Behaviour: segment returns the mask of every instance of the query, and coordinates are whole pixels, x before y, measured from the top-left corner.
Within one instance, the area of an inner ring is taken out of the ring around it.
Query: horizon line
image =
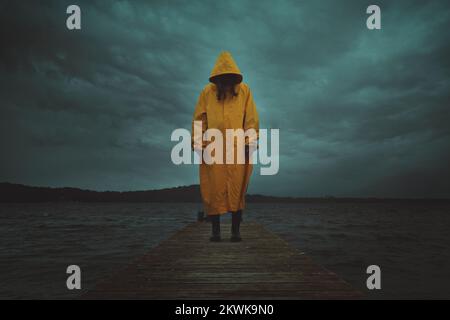
[[[246,195],[249,196],[255,197],[255,196],[272,198],[291,199],[293,200],[298,199],[360,199],[387,200],[429,200],[450,201],[450,198],[410,197],[388,197],[366,196],[336,196],[332,195],[314,196],[281,196],[262,194],[259,193],[251,194],[250,193]],[[166,187],[158,189],[151,189],[129,190],[122,191],[112,190],[100,190],[86,189],[78,187],[63,186],[63,187],[29,185],[21,183],[16,183],[5,181],[1,181],[0,185],[12,185],[33,188],[61,189],[71,189],[90,192],[101,193],[122,193],[145,192],[160,191],[176,189],[183,188],[196,187],[200,187],[200,184],[182,185],[171,187]]]

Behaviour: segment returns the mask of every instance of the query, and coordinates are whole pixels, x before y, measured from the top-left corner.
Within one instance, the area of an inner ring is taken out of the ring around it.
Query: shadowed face
[[[212,82],[218,86],[227,87],[231,87],[241,82],[241,76],[236,74],[221,74],[223,75],[219,75],[211,79]]]
[[[220,100],[225,99],[228,94],[230,94],[230,96],[236,96],[237,94],[234,90],[235,85],[241,82],[242,78],[240,75],[234,74],[222,74],[211,79],[211,83],[212,81],[217,87],[217,96],[218,100]]]

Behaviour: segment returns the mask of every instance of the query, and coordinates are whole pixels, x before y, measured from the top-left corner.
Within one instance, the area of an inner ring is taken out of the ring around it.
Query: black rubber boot
[[[220,215],[211,215],[210,218],[212,226],[212,236],[210,237],[210,241],[216,242],[220,242],[221,241],[220,230]]]
[[[236,212],[233,212],[232,215],[232,234],[230,240],[232,242],[239,242],[242,240],[240,234],[240,230],[239,232],[240,225],[242,218],[242,211],[240,210]]]

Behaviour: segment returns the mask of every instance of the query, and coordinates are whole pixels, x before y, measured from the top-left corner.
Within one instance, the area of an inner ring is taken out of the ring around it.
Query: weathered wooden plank
[[[209,242],[210,224],[203,222],[188,225],[135,261],[109,278],[102,281],[82,298],[89,299],[348,299],[359,298],[363,295],[335,274],[314,263],[310,258],[278,236],[256,223],[246,223],[241,226],[244,241],[237,243],[229,242],[224,236],[229,233],[230,225],[223,225],[222,230],[224,241],[219,243]]]

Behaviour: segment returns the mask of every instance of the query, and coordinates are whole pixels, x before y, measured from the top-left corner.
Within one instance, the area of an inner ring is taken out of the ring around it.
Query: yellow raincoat
[[[250,89],[247,84],[241,82],[234,87],[238,96],[231,97],[227,94],[226,100],[218,100],[216,94],[217,87],[214,83],[207,84],[203,89],[198,99],[194,114],[193,121],[202,121],[202,131],[212,128],[219,129],[222,133],[225,146],[225,129],[255,129],[258,135],[259,123],[256,107]],[[203,160],[200,166],[200,188],[205,211],[209,215],[216,215],[244,209],[245,205],[245,196],[252,171],[252,166],[247,160],[245,164],[226,164],[226,161],[222,164],[206,164]],[[222,52],[219,56],[209,78],[224,74],[234,74],[243,76],[229,52]]]

